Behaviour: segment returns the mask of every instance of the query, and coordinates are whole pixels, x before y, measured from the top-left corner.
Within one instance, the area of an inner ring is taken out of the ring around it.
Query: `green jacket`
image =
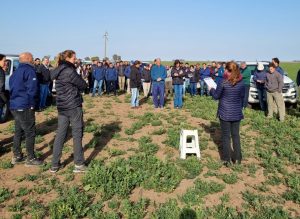
[[[247,67],[244,69],[240,69],[241,73],[243,77],[244,84],[246,85],[250,85],[251,74],[251,70]]]

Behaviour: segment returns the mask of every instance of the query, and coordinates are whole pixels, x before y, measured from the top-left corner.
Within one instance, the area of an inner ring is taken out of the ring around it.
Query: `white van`
[[[19,65],[19,56],[17,55],[6,55],[6,58],[8,67],[5,73],[5,94],[8,100],[9,100],[9,90],[10,92],[9,83],[9,79],[12,74],[17,68]],[[6,103],[3,108],[3,111],[1,115],[0,116],[0,122],[4,122],[7,121],[9,114],[9,110],[8,103]]]

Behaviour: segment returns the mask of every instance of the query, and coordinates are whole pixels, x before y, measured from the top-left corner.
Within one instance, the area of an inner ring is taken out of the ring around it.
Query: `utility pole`
[[[104,43],[105,41],[104,50],[104,58],[107,58],[107,46],[108,36],[108,32],[106,31],[103,37],[104,37]]]

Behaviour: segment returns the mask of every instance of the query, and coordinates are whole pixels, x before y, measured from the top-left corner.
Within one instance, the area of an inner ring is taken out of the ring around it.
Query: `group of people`
[[[145,98],[149,97],[152,93],[154,108],[163,108],[165,103],[165,92],[171,81],[174,92],[174,108],[181,108],[183,104],[183,96],[187,90],[191,96],[197,95],[197,84],[200,83],[200,95],[209,95],[220,102],[217,113],[221,125],[223,156],[224,164],[240,163],[242,159],[239,132],[240,122],[243,118],[243,108],[247,107],[251,73],[244,61],[239,66],[236,62],[219,63],[213,62],[210,67],[204,62],[201,68],[199,63],[195,66],[175,60],[174,65],[170,68],[162,65],[160,58],[155,59],[153,65],[146,65],[137,60],[130,64],[121,62],[114,64],[107,61],[103,63],[96,60],[91,66],[80,66],[77,61],[76,54],[73,50],[67,50],[57,55],[57,65],[54,69],[49,66],[49,58],[43,58],[40,64],[36,58],[35,62],[31,53],[22,53],[19,57],[19,66],[9,79],[10,91],[10,109],[15,121],[15,132],[13,141],[13,154],[12,163],[17,164],[25,161],[21,148],[21,140],[24,132],[27,152],[26,166],[34,166],[44,163],[36,157],[34,152],[35,134],[35,110],[44,108],[51,84],[55,81],[56,99],[58,114],[58,126],[53,147],[52,165],[50,171],[55,172],[62,168],[61,159],[63,146],[69,125],[71,124],[74,148],[74,172],[86,172],[82,143],[84,123],[82,105],[83,101],[82,94],[88,91],[94,98],[97,88],[99,97],[103,94],[102,89],[104,83],[108,94],[112,91],[115,96],[117,87],[125,92],[131,93],[131,108],[139,108],[139,90],[143,88]],[[279,65],[279,60],[275,57],[266,71],[262,63],[259,63],[253,77],[257,87],[262,110],[268,109],[268,117],[273,117],[273,113],[278,111],[280,121],[284,120],[285,109],[282,95],[283,77],[283,72]],[[0,54],[0,105],[6,102],[4,91],[4,70],[5,56]],[[205,78],[212,78],[217,84],[216,88],[208,87],[205,82]],[[230,153],[230,141],[232,137],[234,154]],[[267,107],[263,101],[266,93]]]

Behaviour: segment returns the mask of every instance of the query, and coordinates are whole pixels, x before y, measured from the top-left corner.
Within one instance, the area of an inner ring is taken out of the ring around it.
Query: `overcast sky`
[[[149,60],[159,57],[163,60],[172,60],[178,58],[189,60],[269,60],[273,57],[278,57],[282,60],[300,60],[300,18],[299,13],[300,1],[294,0],[208,0],[153,0],[149,1],[131,0],[54,0],[50,1],[30,0],[9,0],[1,2],[0,53],[18,53],[30,50],[36,58],[48,55],[54,57],[57,53],[67,49],[72,49],[76,51],[78,57],[95,56],[104,57],[104,34],[106,30],[109,34],[108,49],[108,55],[111,59],[113,54],[121,55],[123,60],[132,60],[136,59]]]

